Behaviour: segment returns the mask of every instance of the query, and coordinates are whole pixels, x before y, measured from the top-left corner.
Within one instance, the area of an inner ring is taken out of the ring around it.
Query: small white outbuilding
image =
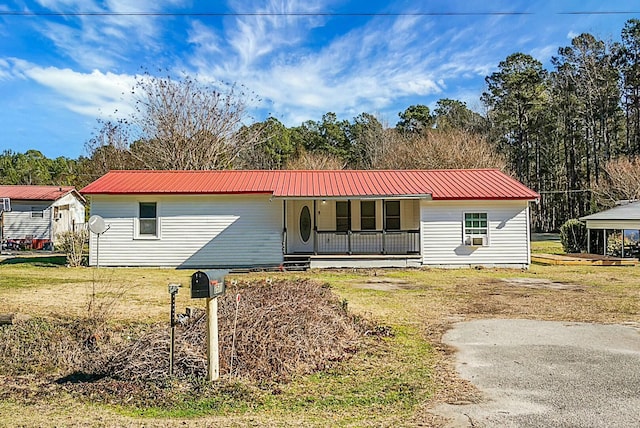
[[[41,249],[56,241],[56,237],[61,233],[72,230],[77,226],[84,223],[86,199],[73,187],[69,186],[4,185],[0,185],[0,197],[3,202],[2,207],[0,231],[4,245],[35,249]]]

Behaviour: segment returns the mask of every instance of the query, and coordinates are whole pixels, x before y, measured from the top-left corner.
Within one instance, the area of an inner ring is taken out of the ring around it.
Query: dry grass
[[[441,335],[455,322],[481,318],[520,318],[608,323],[638,323],[640,316],[640,269],[633,267],[573,267],[533,265],[529,271],[496,269],[464,270],[435,270],[320,271],[297,274],[256,274],[242,278],[253,280],[311,278],[330,284],[333,291],[346,301],[351,311],[392,327],[397,336],[388,340],[374,341],[337,370],[297,378],[285,385],[273,386],[271,394],[255,397],[260,401],[255,408],[232,408],[221,415],[206,416],[206,411],[198,413],[198,423],[203,425],[246,426],[364,426],[438,426],[443,422],[428,413],[430,407],[441,401],[453,403],[477,400],[477,394],[473,387],[458,377],[454,369],[454,351],[441,343]],[[83,313],[84,305],[73,300],[85,298],[94,270],[0,266],[0,312],[17,312],[30,314],[67,313]],[[124,416],[104,407],[78,403],[63,394],[58,404],[42,402],[27,405],[8,400],[0,401],[0,415],[25,414],[25,425],[85,425],[92,424],[132,426],[174,426],[195,421],[173,413],[153,416],[149,413],[142,421],[130,413]],[[187,285],[190,272],[166,270],[125,269],[109,271],[105,269],[100,275],[104,275],[104,284],[124,282],[132,287],[116,305],[115,316],[121,320],[168,320],[168,295],[165,284],[176,281]],[[185,289],[179,293],[178,307],[193,306]],[[34,285],[12,285],[11,278],[35,278]],[[64,411],[66,404],[75,406],[73,412]],[[43,290],[57,299],[42,298]]]
[[[189,297],[190,271],[159,269],[66,268],[53,265],[34,268],[31,263],[0,265],[0,313],[17,313],[36,316],[49,315],[69,317],[86,316],[91,310],[103,313],[114,321],[136,320],[150,322],[168,319],[168,292],[167,287],[169,283],[181,283],[185,288],[177,296],[178,306],[194,305]]]

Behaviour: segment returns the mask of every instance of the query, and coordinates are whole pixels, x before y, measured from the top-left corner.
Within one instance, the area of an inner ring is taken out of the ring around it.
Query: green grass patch
[[[6,259],[0,262],[0,265],[28,265],[36,267],[57,267],[66,265],[66,256],[46,256],[44,257],[15,257]]]
[[[370,338],[365,347],[350,360],[335,367],[298,380],[284,387],[280,393],[271,397],[265,404],[266,408],[280,412],[290,412],[321,415],[326,414],[339,414],[350,420],[363,418],[367,420],[384,419],[391,415],[406,416],[413,414],[417,405],[430,397],[433,393],[432,371],[433,353],[431,346],[412,329],[398,328],[394,337],[386,338]]]
[[[548,240],[544,241],[531,241],[531,253],[554,254],[565,254],[564,250],[560,241],[556,240]]]
[[[78,280],[73,279],[39,276],[26,277],[25,275],[10,274],[6,275],[0,275],[0,291],[2,290],[36,288],[44,286],[56,285],[74,282],[74,283],[85,282],[82,279]]]

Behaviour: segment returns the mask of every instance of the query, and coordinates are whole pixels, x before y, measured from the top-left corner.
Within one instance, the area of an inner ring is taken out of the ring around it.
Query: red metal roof
[[[33,200],[54,201],[63,197],[72,192],[76,192],[76,195],[80,199],[84,202],[84,198],[74,190],[76,189],[72,186],[51,186],[29,185],[0,185],[0,197],[8,198],[18,200]]]
[[[465,170],[273,170],[177,171],[111,171],[81,190],[83,194],[237,194],[262,193],[284,198],[307,197],[401,197],[431,197],[435,199],[538,199],[539,195],[518,181],[495,169],[470,169]]]

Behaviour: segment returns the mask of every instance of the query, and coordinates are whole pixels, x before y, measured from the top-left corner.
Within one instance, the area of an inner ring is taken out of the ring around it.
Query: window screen
[[[139,205],[139,234],[146,236],[157,236],[157,204],[154,202],[140,202]]]
[[[376,218],[375,201],[361,201],[361,230],[376,230]]]

